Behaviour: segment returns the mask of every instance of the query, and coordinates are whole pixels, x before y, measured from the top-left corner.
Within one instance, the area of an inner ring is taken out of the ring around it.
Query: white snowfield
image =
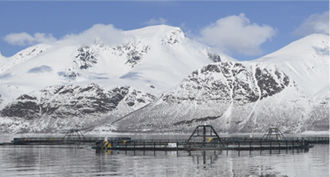
[[[20,95],[25,94],[51,86],[74,84],[96,83],[104,86],[109,89],[119,86],[131,86],[139,90],[157,95],[175,86],[185,77],[193,71],[211,62],[209,55],[215,53],[208,47],[186,38],[180,28],[163,25],[158,25],[130,31],[122,31],[123,35],[128,36],[129,42],[126,38],[117,44],[110,46],[97,40],[90,44],[72,45],[72,41],[68,42],[65,40],[57,42],[53,44],[40,44],[28,48],[8,58],[0,57],[0,89],[3,102],[2,107]],[[227,56],[221,56],[224,61],[231,60],[235,60]]]

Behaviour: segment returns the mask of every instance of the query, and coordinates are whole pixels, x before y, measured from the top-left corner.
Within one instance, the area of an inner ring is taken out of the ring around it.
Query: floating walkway
[[[71,144],[92,143],[94,143],[101,140],[104,140],[104,137],[85,137],[79,129],[71,129],[67,131],[67,133],[62,137],[33,137],[15,138],[9,143],[0,143],[0,145],[54,145]],[[126,139],[131,139],[128,137],[110,137],[107,139],[112,140],[117,140],[115,141]]]
[[[218,143],[219,142],[209,142],[205,143],[197,142],[189,142],[191,143],[177,141],[179,142],[167,141],[169,142],[159,141],[149,141],[133,140],[128,141],[121,141],[111,142],[107,141],[106,143],[99,144],[91,147],[92,149],[105,150],[128,150],[163,151],[174,151],[185,150],[189,151],[200,150],[273,150],[277,149],[279,150],[302,149],[306,149],[314,147],[307,141],[303,141],[303,142],[295,140],[275,141],[252,141],[246,142],[234,141]],[[221,144],[224,143],[225,145]]]
[[[77,144],[87,143],[94,144],[93,149],[102,150],[134,150],[157,151],[179,151],[184,150],[188,151],[201,150],[268,150],[277,149],[281,150],[296,149],[308,149],[313,147],[313,144],[329,144],[329,137],[316,137],[292,138],[284,137],[282,133],[276,128],[269,128],[263,137],[255,138],[251,138],[242,136],[234,137],[220,137],[211,125],[199,125],[189,137],[188,139],[178,139],[174,140],[158,139],[132,139],[129,137],[86,137],[77,129],[71,129],[62,137],[35,137],[15,138],[10,142],[0,143],[0,146],[11,145],[54,145]]]

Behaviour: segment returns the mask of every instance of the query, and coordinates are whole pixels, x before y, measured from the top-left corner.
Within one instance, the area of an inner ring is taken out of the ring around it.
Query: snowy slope
[[[5,64],[7,62],[6,57],[3,56],[1,52],[0,53],[0,64],[1,66]]]
[[[286,73],[290,73],[291,78],[292,77],[302,90],[300,90],[310,97],[326,87],[329,87],[329,36],[321,34],[313,34],[294,42],[283,48],[273,53],[256,60],[253,62],[261,63],[265,65],[275,65]]]
[[[21,95],[53,85],[88,83],[96,83],[111,88],[121,85],[129,85],[143,91],[157,95],[179,83],[182,79],[192,71],[206,64],[210,63],[212,59],[220,59],[219,55],[214,54],[207,47],[192,41],[184,36],[183,32],[179,28],[163,25],[148,27],[142,29],[123,32],[126,36],[131,36],[133,40],[127,42],[126,39],[116,45],[110,46],[98,41],[90,44],[76,45],[72,45],[64,40],[58,42],[52,46],[41,44],[30,47],[9,58],[7,63],[1,65],[0,72],[0,89],[2,96],[6,103]],[[222,60],[234,60],[229,57],[223,57]]]
[[[42,54],[43,51],[47,50],[50,46],[43,44],[38,44],[40,45],[36,45],[23,50],[19,52],[13,56],[5,59],[6,61],[0,64],[0,73],[2,73],[12,68],[21,63],[39,55]]]
[[[329,35],[311,35],[292,43],[278,51],[256,60],[248,62],[225,62],[210,64],[191,73],[179,86],[168,91],[151,104],[123,118],[116,122],[119,130],[177,130],[185,130],[200,124],[212,124],[224,132],[263,132],[270,127],[278,127],[285,132],[299,132],[309,130],[320,131],[329,129],[329,109],[328,105],[329,73]]]

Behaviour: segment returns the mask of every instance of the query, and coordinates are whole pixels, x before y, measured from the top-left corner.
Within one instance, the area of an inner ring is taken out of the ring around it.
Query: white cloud
[[[329,34],[329,11],[327,11],[321,14],[313,14],[311,15],[306,19],[304,21],[294,32],[295,35],[300,36],[304,36],[315,33]]]
[[[39,33],[35,33],[33,37],[29,34],[25,32],[21,32],[23,33],[12,33],[5,36],[4,39],[7,42],[12,45],[17,45],[21,46],[32,45],[38,43],[48,43],[56,41],[56,39],[50,34]]]
[[[60,41],[76,44],[87,44],[85,45],[91,44],[95,42],[95,40],[109,45],[115,45],[132,39],[132,37],[125,34],[122,30],[114,28],[113,25],[95,24],[90,29],[86,30],[79,34],[75,34],[67,35]]]
[[[34,40],[34,38],[30,35],[24,32],[20,33],[13,33],[9,34],[4,37],[4,40],[10,44],[13,45],[26,46],[24,45],[31,44]]]
[[[34,37],[35,41],[38,43],[50,43],[56,41],[57,39],[52,36],[52,34],[36,33],[35,32]]]
[[[58,40],[51,35],[53,34],[35,33],[33,36],[25,32],[19,33],[12,33],[5,36],[4,40],[12,45],[17,45],[22,46],[33,45],[39,43],[52,43],[57,42],[61,44],[65,43],[71,45],[89,45],[97,41],[106,44],[110,45],[114,45],[132,40],[132,37],[125,34],[122,30],[114,28],[113,25],[96,24],[90,28],[78,34],[65,35],[62,39]]]
[[[271,27],[267,25],[259,25],[255,23],[251,23],[249,19],[244,16],[246,15],[242,13],[236,17],[235,15],[226,17],[218,20],[214,23],[208,26],[201,30],[201,36],[197,39],[221,51],[229,54],[233,52],[236,52],[247,55],[257,55],[262,53],[260,45],[269,40],[276,34],[275,30]]]
[[[148,21],[143,23],[143,24],[150,25],[155,25],[166,24],[167,22],[167,20],[162,18],[154,19],[155,18],[151,19]]]

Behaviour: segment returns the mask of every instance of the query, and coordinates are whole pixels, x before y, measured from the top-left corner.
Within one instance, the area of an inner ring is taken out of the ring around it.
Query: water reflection
[[[259,155],[260,156],[264,155],[279,154],[291,154],[308,153],[310,149],[293,149],[281,150],[277,149],[273,150],[253,150],[247,151],[233,150],[211,150],[189,151],[160,151],[144,150],[146,151],[140,150],[99,150],[99,149],[95,151],[95,153],[100,155],[104,154],[109,155],[122,154],[136,156],[146,155],[148,156],[152,155],[154,156],[158,155],[173,156],[186,156],[186,154],[189,156],[193,157],[202,156],[203,158],[207,158],[205,156],[211,155],[210,159],[211,158],[215,158],[216,160],[220,154],[221,156],[224,152],[227,156],[230,154],[237,154],[237,156],[241,156],[241,154],[244,156],[248,154],[248,155],[253,156]]]
[[[310,166],[310,159],[315,159],[314,154],[310,154],[308,150],[295,149],[293,150],[275,150],[253,151],[173,151],[169,152],[165,151],[97,151],[97,154],[109,157],[118,157],[122,158],[121,154],[128,158],[139,157],[147,159],[157,159],[158,164],[164,163],[165,167],[170,165],[167,163],[176,164],[173,162],[179,162],[179,166],[184,167],[187,173],[190,171],[194,171],[193,176],[197,174],[204,174],[204,176],[211,176],[217,174],[221,174],[224,176],[244,176],[248,175],[257,176],[308,176],[312,174],[327,174],[329,164],[328,159],[324,159],[329,156],[329,154],[326,147],[322,146],[315,149],[324,151],[321,160],[324,164],[323,169],[318,169],[321,171],[310,171],[311,168],[306,168],[306,166]],[[173,159],[170,161],[162,162],[160,159]]]
[[[6,146],[0,147],[0,177],[5,176],[110,176],[187,176],[191,177],[196,176],[288,176],[303,176],[327,176],[329,172],[329,145],[317,145],[308,151],[298,150],[280,150],[248,151],[117,151],[119,150],[98,151],[92,150],[89,145],[83,144],[78,145],[48,146],[47,145],[23,146]]]
[[[191,151],[187,154],[192,157],[193,162],[198,165],[200,164],[207,165],[211,165],[215,163],[219,156],[220,154],[221,156],[222,151],[199,151],[196,153],[195,151]]]

